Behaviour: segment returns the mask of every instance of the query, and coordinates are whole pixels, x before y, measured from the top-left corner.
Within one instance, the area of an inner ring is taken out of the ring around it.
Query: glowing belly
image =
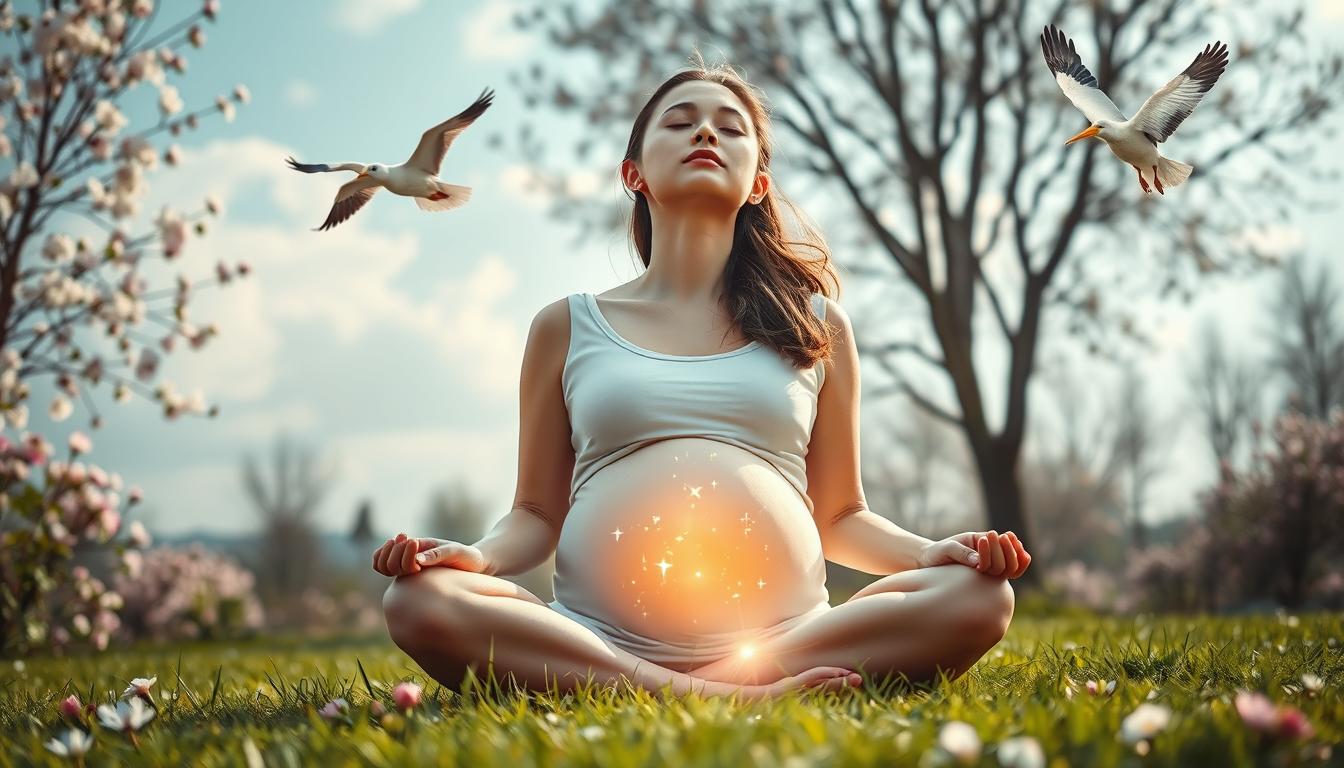
[[[567,516],[557,550],[556,597],[566,605],[651,638],[669,640],[770,625],[804,612],[826,601],[824,561],[815,524],[799,492],[769,463],[742,448],[706,438],[679,438],[655,442],[601,469],[582,486]]]

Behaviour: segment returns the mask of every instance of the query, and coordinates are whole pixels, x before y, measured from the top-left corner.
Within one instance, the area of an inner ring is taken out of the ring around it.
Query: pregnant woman
[[[455,688],[470,670],[536,690],[571,690],[578,682],[630,682],[650,691],[763,698],[797,688],[857,685],[860,672],[922,681],[959,676],[1003,637],[1014,610],[1012,580],[1032,559],[1012,532],[968,532],[936,542],[906,531],[867,508],[859,478],[860,363],[849,319],[826,286],[838,282],[822,237],[798,216],[805,240],[789,240],[781,214],[786,201],[772,186],[768,112],[753,90],[731,68],[698,66],[672,76],[655,91],[636,118],[620,175],[635,199],[631,235],[646,268],[637,279],[600,295],[575,293],[542,308],[531,323],[521,370],[519,468],[514,508],[475,544],[399,535],[374,552],[373,568],[395,578],[384,599],[391,638],[441,684]],[[828,605],[825,560],[882,576],[839,606]],[[535,568],[556,552],[553,603],[499,577]]]

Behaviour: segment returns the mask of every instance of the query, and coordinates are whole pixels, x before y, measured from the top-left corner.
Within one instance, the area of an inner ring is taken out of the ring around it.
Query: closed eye
[[[720,129],[740,136],[745,136],[746,132],[729,127],[725,127]],[[673,128],[688,127],[692,124],[686,123],[680,123],[678,124],[670,124],[666,127]]]

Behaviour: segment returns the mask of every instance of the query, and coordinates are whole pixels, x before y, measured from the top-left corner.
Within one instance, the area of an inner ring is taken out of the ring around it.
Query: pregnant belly
[[[798,491],[770,463],[739,447],[707,438],[679,438],[657,441],[601,469],[583,484],[569,512],[557,547],[555,595],[566,606],[658,641],[683,642],[696,636],[769,626],[826,602],[824,559],[814,521]]]

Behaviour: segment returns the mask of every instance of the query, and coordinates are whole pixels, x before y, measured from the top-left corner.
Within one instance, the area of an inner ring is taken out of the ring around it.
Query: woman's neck
[[[650,210],[652,230],[650,263],[648,268],[636,281],[638,290],[647,298],[691,303],[717,300],[722,293],[724,272],[732,247],[737,211],[725,217],[723,211],[693,210],[661,211],[651,206]]]

